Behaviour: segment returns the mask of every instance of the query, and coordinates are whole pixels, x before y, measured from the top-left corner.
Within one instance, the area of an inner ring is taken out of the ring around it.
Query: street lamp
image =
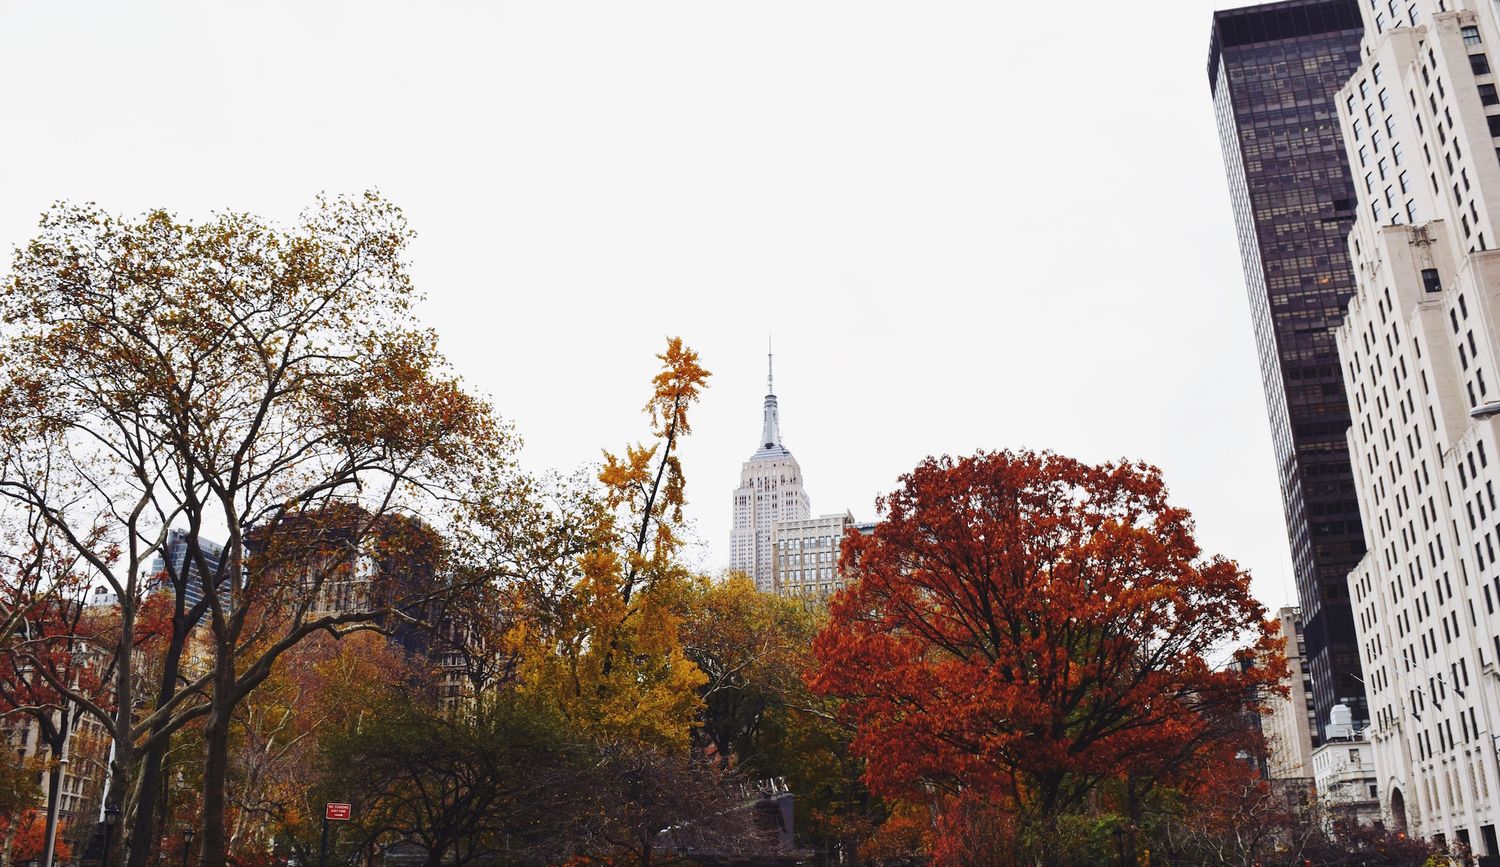
[[[40,867],[53,867],[55,860],[55,850],[61,798],[59,790],[64,780],[69,762],[66,751],[68,741],[64,740],[63,755],[57,759],[57,768],[51,773],[48,789],[48,810],[45,828],[46,837],[43,856]]]
[[[185,827],[182,833],[184,841],[182,860],[182,867],[187,867],[191,844],[196,833],[192,827]]]
[[[105,831],[101,864],[107,867],[113,830],[118,821],[120,814],[119,806],[111,804],[106,807],[104,814]]]
[[[1472,419],[1481,420],[1489,418],[1496,415],[1500,415],[1500,402],[1490,402],[1471,409],[1470,416]]]

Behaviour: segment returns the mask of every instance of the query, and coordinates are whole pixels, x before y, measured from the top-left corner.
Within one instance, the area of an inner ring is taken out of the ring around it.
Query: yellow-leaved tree
[[[660,357],[663,366],[653,380],[653,394],[645,409],[651,419],[652,442],[628,445],[622,456],[606,452],[598,478],[601,487],[593,507],[573,510],[584,538],[572,563],[574,579],[561,594],[548,594],[543,601],[547,611],[519,628],[524,651],[521,677],[523,689],[552,700],[574,724],[601,741],[630,742],[669,750],[685,750],[702,704],[698,689],[706,680],[701,670],[684,655],[678,632],[680,597],[693,578],[680,561],[684,479],[676,451],[681,438],[692,432],[687,413],[711,375],[698,364],[698,354],[673,337]]]

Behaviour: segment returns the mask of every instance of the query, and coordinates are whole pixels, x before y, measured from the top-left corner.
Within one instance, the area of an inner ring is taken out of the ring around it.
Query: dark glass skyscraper
[[[196,563],[189,560],[188,555],[189,534],[184,530],[174,529],[168,531],[167,540],[162,552],[153,562],[150,586],[152,590],[170,588],[176,576],[186,575],[184,590],[185,607],[190,609],[203,600],[205,594],[203,578]],[[198,543],[209,569],[218,569],[223,546],[200,537]]]
[[[1355,194],[1333,98],[1358,66],[1363,25],[1356,0],[1289,0],[1214,14],[1208,69],[1245,274],[1303,618],[1316,717],[1311,726],[1316,744],[1334,704],[1346,703],[1359,723],[1369,719],[1346,577],[1366,552],[1345,433],[1351,424],[1334,336],[1355,283],[1345,239],[1355,219]]]

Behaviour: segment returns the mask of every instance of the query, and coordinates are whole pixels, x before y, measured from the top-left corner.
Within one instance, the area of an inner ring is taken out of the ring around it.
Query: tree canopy
[[[969,457],[929,459],[901,479],[901,487],[880,501],[887,515],[870,536],[848,535],[840,565],[852,582],[831,602],[831,618],[814,646],[820,663],[812,679],[817,690],[841,697],[858,730],[853,747],[867,762],[866,780],[877,793],[933,805],[974,797],[999,800],[1020,830],[1035,832],[1044,851],[1059,815],[1077,809],[1102,780],[1143,775],[1162,780],[1183,772],[1193,753],[1182,748],[1220,730],[1280,678],[1280,669],[1215,663],[1227,646],[1275,656],[1263,609],[1250,595],[1248,576],[1227,559],[1201,556],[1187,511],[1170,505],[1158,470],[1130,462],[1095,466],[1049,453],[980,453]]]

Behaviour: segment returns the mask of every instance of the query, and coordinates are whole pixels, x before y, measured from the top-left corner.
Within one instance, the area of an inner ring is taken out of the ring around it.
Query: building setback
[[[1298,591],[1316,718],[1325,722],[1337,703],[1350,707],[1357,725],[1369,720],[1346,577],[1366,551],[1345,432],[1351,421],[1333,335],[1354,285],[1345,239],[1354,218],[1355,197],[1332,97],[1359,64],[1363,26],[1356,0],[1291,0],[1214,14],[1208,71],[1238,234]],[[1309,748],[1320,740],[1317,726],[1313,726]]]
[[[1500,252],[1495,251],[1500,210],[1500,99],[1491,61],[1500,57],[1500,25],[1492,2],[1378,1],[1365,14],[1367,54],[1336,100],[1356,183],[1359,215],[1349,242],[1358,287],[1337,338],[1354,419],[1349,435],[1369,552],[1349,578],[1374,721],[1366,736],[1372,746],[1379,798],[1387,825],[1433,839],[1469,843],[1476,855],[1500,855],[1500,783],[1495,734],[1500,731],[1500,562],[1500,444],[1496,418],[1484,408],[1500,398]]]

